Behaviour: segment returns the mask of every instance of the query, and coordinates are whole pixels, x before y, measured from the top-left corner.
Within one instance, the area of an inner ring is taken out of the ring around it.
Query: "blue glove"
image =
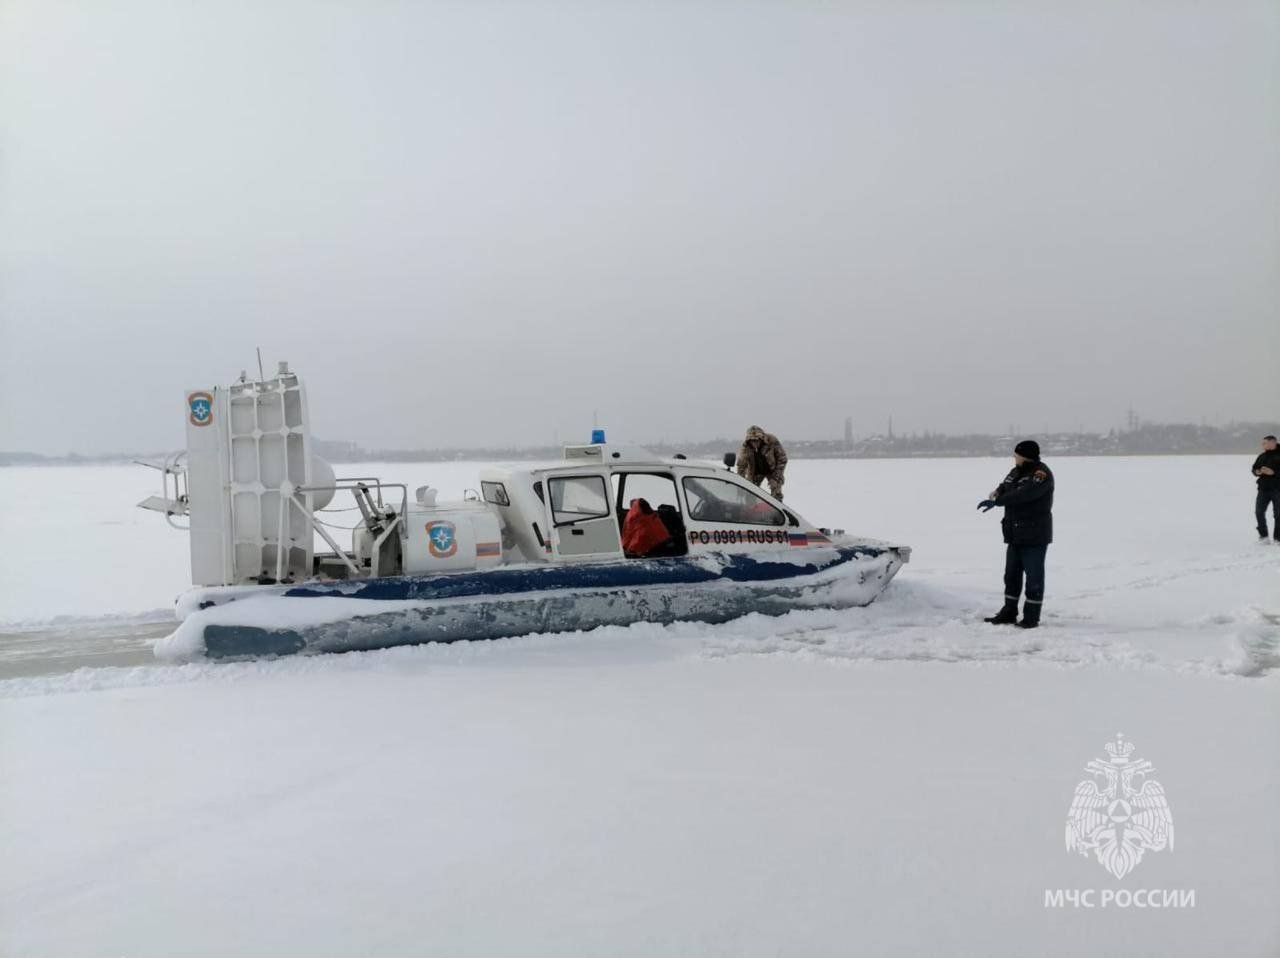
[[[977,508],[984,512],[988,511],[996,506],[996,502],[991,499],[985,499],[978,504]]]

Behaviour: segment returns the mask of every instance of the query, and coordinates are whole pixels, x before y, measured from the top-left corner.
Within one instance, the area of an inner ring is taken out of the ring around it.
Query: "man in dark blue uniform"
[[[1023,440],[1015,446],[1013,468],[995,490],[977,507],[985,512],[996,506],[1005,507],[1002,528],[1006,551],[1004,606],[997,614],[984,620],[993,624],[1015,624],[1024,628],[1035,628],[1039,624],[1044,588],[1045,560],[1048,546],[1052,541],[1052,511],[1054,480],[1051,470],[1040,460],[1039,446],[1034,440]],[[1019,602],[1025,574],[1025,598],[1022,619],[1017,620]]]
[[[1262,542],[1266,543],[1268,535],[1266,512],[1269,504],[1273,511],[1274,540],[1280,544],[1280,451],[1277,447],[1277,438],[1273,435],[1268,435],[1262,439],[1262,452],[1253,462],[1252,473],[1257,479],[1257,494],[1255,507],[1258,533]]]

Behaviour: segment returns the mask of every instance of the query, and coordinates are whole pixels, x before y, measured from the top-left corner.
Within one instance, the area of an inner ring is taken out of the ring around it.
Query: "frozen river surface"
[[[980,622],[1001,603],[999,519],[973,508],[1008,468],[1000,460],[793,461],[787,499],[810,520],[912,545],[913,560],[870,608],[747,618],[720,626],[651,626],[269,662],[157,666],[149,644],[171,627],[171,600],[186,584],[186,539],[131,504],[151,492],[149,472],[127,467],[0,470],[0,528],[21,547],[0,553],[0,951],[7,955],[411,955],[1223,955],[1274,958],[1280,948],[1280,549],[1255,542],[1247,457],[1057,459],[1056,543],[1050,548],[1044,626],[1034,633]],[[1177,828],[1174,846],[1150,852],[1123,879],[1064,847],[1064,826],[1077,786],[1119,731],[1153,764]],[[474,463],[350,466],[456,495],[474,482]],[[1195,905],[1170,910],[1115,906],[1153,888]],[[1052,891],[1109,895],[1112,907],[1045,907]]]

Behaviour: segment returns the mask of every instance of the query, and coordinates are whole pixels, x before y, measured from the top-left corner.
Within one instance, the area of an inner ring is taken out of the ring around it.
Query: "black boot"
[[[1023,618],[1016,624],[1022,628],[1034,628],[1038,627],[1041,613],[1041,603],[1028,601],[1024,603],[1023,610]]]
[[[1006,600],[1005,604],[999,612],[995,615],[984,619],[985,622],[996,625],[1013,624],[1016,622],[1018,609],[1016,601]]]

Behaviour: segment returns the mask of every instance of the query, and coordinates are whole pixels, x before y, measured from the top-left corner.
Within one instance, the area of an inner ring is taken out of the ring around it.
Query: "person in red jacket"
[[[624,520],[622,534],[622,542],[624,553],[627,557],[644,557],[671,540],[671,535],[659,516],[644,498],[639,498],[631,501],[630,508]]]

